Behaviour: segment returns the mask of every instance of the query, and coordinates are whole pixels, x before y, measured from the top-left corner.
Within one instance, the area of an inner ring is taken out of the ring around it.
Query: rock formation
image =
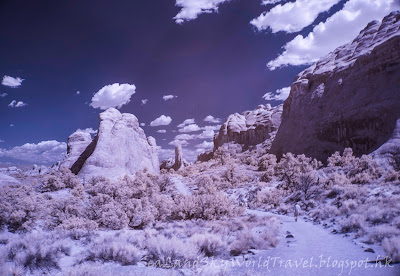
[[[396,11],[390,14],[380,22],[376,21],[369,23],[351,43],[341,46],[298,75],[291,87],[291,92],[283,107],[282,122],[271,148],[271,152],[279,156],[287,151],[297,154],[305,154],[323,161],[335,151],[340,151],[347,147],[351,147],[356,156],[374,151],[389,139],[400,116],[400,12]]]
[[[160,168],[161,169],[165,169],[170,170],[168,169],[173,169],[176,171],[184,167],[186,167],[190,165],[190,163],[183,159],[183,156],[182,149],[181,145],[177,145],[175,148],[175,159],[171,158],[166,160],[161,163]]]
[[[271,137],[271,133],[278,129],[281,121],[282,105],[280,105],[272,108],[270,104],[257,106],[257,109],[251,111],[247,111],[241,114],[237,113],[230,115],[220,129],[218,134],[214,138],[214,151],[225,143],[234,142],[243,145],[243,150],[247,149],[251,146],[262,143]]]
[[[89,133],[80,131],[75,132],[69,136],[67,146],[67,154],[66,158],[62,161],[61,166],[61,168],[68,168],[70,169],[87,147],[92,141],[91,135]]]
[[[80,155],[71,167],[71,171],[83,178],[88,179],[95,176],[103,176],[107,178],[114,179],[127,175],[134,175],[136,171],[144,169],[151,173],[159,173],[159,163],[158,159],[155,139],[152,137],[146,137],[144,131],[139,126],[138,120],[133,114],[121,113],[116,108],[110,108],[99,115],[100,122],[97,134],[93,140]]]
[[[400,170],[400,119],[397,119],[396,126],[394,130],[390,139],[371,154],[374,159],[383,166],[386,167],[389,165],[393,167],[397,170]]]

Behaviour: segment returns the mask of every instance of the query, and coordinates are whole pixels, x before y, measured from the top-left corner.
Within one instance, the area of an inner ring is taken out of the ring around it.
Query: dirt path
[[[333,234],[319,225],[315,225],[311,222],[307,222],[300,218],[296,223],[293,217],[277,215],[259,211],[248,210],[248,213],[255,214],[260,216],[269,215],[273,215],[279,217],[282,222],[282,236],[279,245],[275,248],[265,251],[261,251],[252,256],[248,257],[247,263],[240,262],[241,266],[237,264],[228,269],[228,275],[300,275],[326,276],[334,275],[375,276],[391,275],[396,276],[400,275],[400,265],[395,265],[391,267],[381,267],[375,264],[366,264],[366,260],[375,260],[382,257],[384,253],[378,247],[376,253],[364,252],[364,248],[354,243],[350,238],[337,234]]]

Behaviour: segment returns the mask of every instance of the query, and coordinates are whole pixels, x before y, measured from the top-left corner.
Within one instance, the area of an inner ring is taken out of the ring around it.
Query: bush
[[[352,232],[356,232],[363,229],[365,221],[365,218],[361,215],[356,214],[352,214],[347,218],[343,220],[339,223],[341,227],[341,232],[344,233]]]
[[[385,238],[382,243],[383,248],[386,253],[387,253],[389,258],[394,262],[400,262],[400,237],[395,237],[391,238]]]
[[[62,255],[69,255],[70,251],[69,247],[65,246],[61,241],[55,239],[55,237],[47,234],[29,234],[24,237],[15,237],[6,247],[7,256],[9,261],[13,261],[18,265],[20,265],[32,272],[38,270],[50,272],[53,269],[59,269],[59,260]]]
[[[125,240],[116,238],[105,238],[92,242],[89,246],[89,248],[85,255],[84,260],[96,262],[96,261],[107,262],[116,262],[122,265],[136,265],[140,261],[142,257],[139,249]]]
[[[198,247],[200,252],[206,256],[207,257],[219,256],[224,254],[226,250],[227,246],[220,236],[214,234],[210,234],[206,233],[207,234],[197,234],[193,235],[190,239],[190,242]]]
[[[41,192],[51,192],[60,190],[65,188],[66,186],[58,176],[54,174],[49,174],[51,175],[45,175],[43,178],[42,183],[39,188]]]

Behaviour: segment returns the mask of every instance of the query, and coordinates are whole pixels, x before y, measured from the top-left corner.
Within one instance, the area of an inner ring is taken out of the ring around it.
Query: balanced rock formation
[[[351,147],[357,156],[371,152],[375,150],[389,139],[400,116],[400,12],[396,11],[390,14],[380,22],[376,21],[369,23],[351,43],[341,46],[298,75],[291,87],[291,92],[283,107],[282,122],[271,148],[271,152],[279,156],[284,153],[305,154],[323,161],[335,151],[340,151],[347,147]]]
[[[67,153],[66,157],[62,162],[60,166],[60,168],[68,168],[70,169],[87,147],[92,141],[91,135],[89,133],[81,131],[77,131],[75,132],[69,136],[67,146]]]
[[[159,173],[159,163],[158,159],[155,139],[152,137],[146,137],[144,131],[139,126],[138,120],[133,114],[121,113],[116,108],[110,108],[99,114],[100,122],[97,134],[93,140],[80,155],[71,167],[71,171],[83,178],[87,179],[97,176],[103,176],[110,179],[115,179],[129,175],[133,175],[138,171],[144,169],[151,173]]]
[[[282,105],[272,107],[268,104],[266,105],[260,105],[254,110],[245,112],[241,114],[237,113],[230,115],[220,129],[218,134],[214,138],[214,151],[225,143],[234,142],[243,145],[243,150],[247,149],[251,146],[259,144],[270,138],[271,138],[271,133],[275,132],[279,128],[281,121]]]
[[[162,162],[160,166],[160,169],[167,169],[165,170],[173,169],[176,171],[177,171],[182,168],[190,165],[190,163],[183,159],[183,154],[181,145],[176,145],[175,150],[175,159],[171,158],[168,159]]]

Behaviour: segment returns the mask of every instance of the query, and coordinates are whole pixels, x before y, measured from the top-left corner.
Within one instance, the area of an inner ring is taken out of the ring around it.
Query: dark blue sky
[[[0,85],[0,94],[7,93],[6,97],[0,98],[0,141],[0,148],[7,149],[24,144],[50,140],[66,142],[69,135],[77,129],[91,127],[97,130],[99,110],[89,106],[93,94],[106,85],[114,83],[127,83],[136,85],[136,92],[132,97],[130,103],[122,107],[120,111],[132,113],[142,122],[146,123],[144,129],[147,135],[155,136],[158,144],[164,148],[174,148],[168,144],[178,134],[176,126],[186,119],[193,118],[200,127],[207,125],[201,120],[208,115],[225,119],[230,113],[246,111],[266,102],[262,97],[265,93],[289,86],[297,73],[303,70],[305,66],[287,67],[273,71],[267,70],[266,63],[276,57],[284,44],[294,38],[297,34],[258,32],[248,23],[270,7],[260,5],[260,0],[235,0],[218,8],[220,13],[202,14],[195,20],[179,25],[172,19],[180,10],[173,0],[143,1],[122,0],[118,1],[91,0],[79,1],[23,1],[0,1],[0,77],[6,75],[25,79],[18,89]],[[150,127],[148,123],[163,114],[170,116],[173,123],[164,127]],[[14,99],[29,104],[20,108],[11,108],[7,105]],[[164,101],[161,97],[168,94],[178,95],[174,100]],[[167,129],[167,134],[156,133],[157,129]],[[150,99],[146,105],[141,105],[141,99]],[[321,21],[326,15],[322,14],[315,22]],[[202,140],[187,146],[191,149]],[[302,31],[306,34],[310,27]]]

